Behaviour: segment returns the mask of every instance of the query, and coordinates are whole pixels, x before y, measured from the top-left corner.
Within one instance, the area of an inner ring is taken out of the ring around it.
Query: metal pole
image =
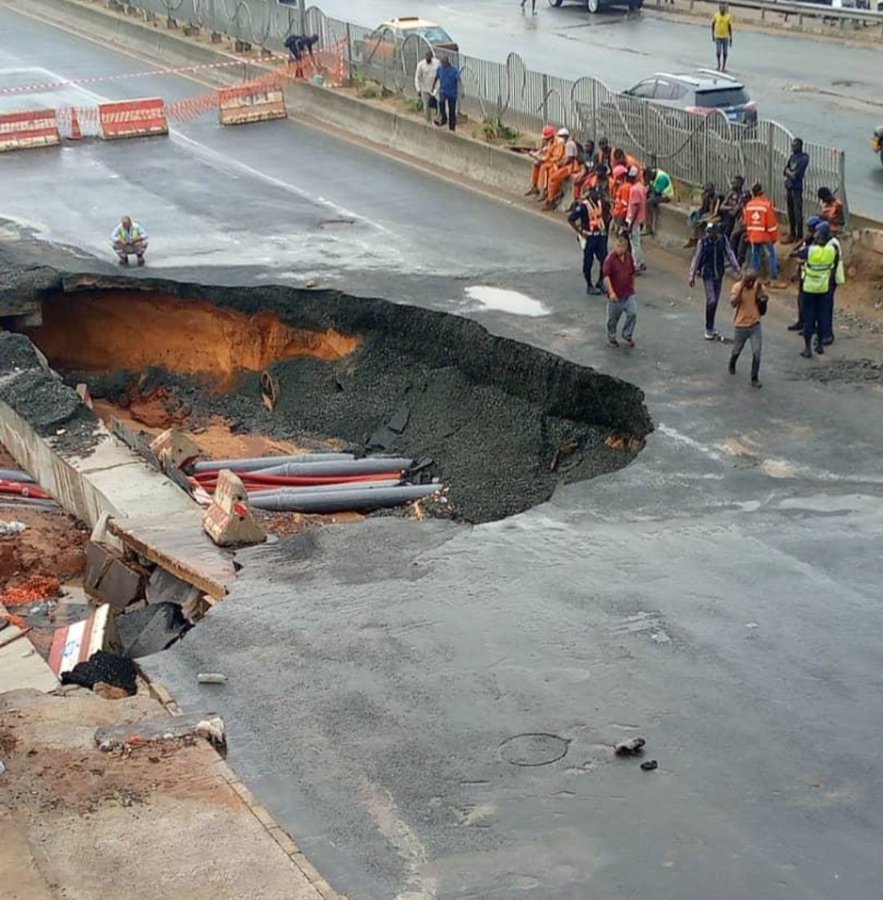
[[[297,0],[298,33],[301,35],[306,35],[306,24],[305,17],[306,11],[305,4],[305,0]]]

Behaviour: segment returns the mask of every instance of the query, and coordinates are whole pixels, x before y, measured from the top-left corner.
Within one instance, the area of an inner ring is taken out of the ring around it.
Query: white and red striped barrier
[[[59,145],[61,140],[58,122],[55,110],[49,109],[13,112],[0,114],[0,152],[21,149]]]
[[[100,137],[104,140],[111,140],[144,136],[167,135],[169,130],[164,101],[160,98],[143,98],[141,99],[103,103],[98,105],[98,112],[100,127]]]
[[[234,125],[287,118],[287,109],[285,103],[281,79],[276,79],[263,83],[248,84],[218,90],[219,123],[223,125]]]
[[[73,669],[77,663],[86,661],[96,652],[105,648],[105,638],[110,608],[108,604],[97,607],[86,619],[68,626],[56,629],[53,636],[48,662],[49,666],[56,675],[60,675]]]

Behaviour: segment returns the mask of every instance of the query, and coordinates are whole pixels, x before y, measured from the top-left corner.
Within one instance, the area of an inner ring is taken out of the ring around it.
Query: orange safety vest
[[[774,209],[770,200],[764,196],[757,196],[747,201],[743,209],[743,222],[745,229],[747,241],[752,244],[761,243],[775,243],[778,238],[778,221]]]
[[[595,234],[599,234],[604,232],[603,206],[600,203],[595,205],[587,201],[585,204],[589,219],[589,232]]]

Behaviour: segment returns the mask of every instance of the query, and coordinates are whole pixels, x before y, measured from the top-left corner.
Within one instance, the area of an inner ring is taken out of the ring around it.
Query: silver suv
[[[757,110],[755,102],[751,100],[744,86],[730,75],[712,70],[699,69],[696,74],[683,74],[657,73],[644,79],[623,93],[628,96],[667,106],[705,115],[719,109],[731,122],[747,125],[757,123]]]

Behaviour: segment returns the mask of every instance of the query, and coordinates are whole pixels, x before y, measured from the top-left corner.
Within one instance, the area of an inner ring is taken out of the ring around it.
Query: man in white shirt
[[[435,80],[439,67],[439,61],[433,55],[432,50],[427,50],[423,59],[417,64],[415,72],[415,88],[422,102],[427,123],[431,122],[431,101],[434,95],[433,88]]]
[[[113,231],[111,239],[113,248],[117,254],[121,265],[127,266],[129,263],[128,258],[133,253],[137,259],[137,265],[141,266],[145,264],[144,255],[148,245],[148,237],[146,231],[129,217],[125,215]]]

